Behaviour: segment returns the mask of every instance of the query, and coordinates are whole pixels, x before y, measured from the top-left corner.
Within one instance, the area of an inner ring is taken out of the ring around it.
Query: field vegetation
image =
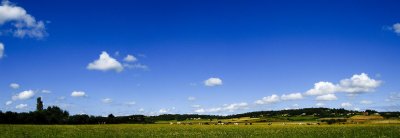
[[[283,125],[279,124],[269,125],[262,124],[248,125],[206,125],[178,125],[156,124],[120,124],[116,125],[0,125],[0,137],[61,137],[65,138],[78,137],[91,137],[95,138],[104,137],[282,137],[313,137],[317,138],[344,137],[357,138],[374,137],[399,137],[400,131],[400,125],[371,125],[367,124],[361,125],[323,125],[319,126],[293,125]]]

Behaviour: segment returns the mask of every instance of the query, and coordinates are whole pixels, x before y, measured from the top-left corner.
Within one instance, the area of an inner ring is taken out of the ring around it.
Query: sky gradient
[[[108,1],[90,0],[80,1],[76,0],[64,1],[42,0],[30,1],[14,0],[3,2],[0,8],[0,110],[23,112],[35,110],[35,97],[42,96],[45,106],[56,105],[75,114],[106,115],[112,113],[116,115],[144,114],[149,115],[176,113],[218,114],[223,115],[263,110],[275,110],[314,107],[345,108],[352,110],[374,109],[381,111],[400,111],[400,17],[399,0],[325,1],[316,0],[296,1],[186,1],[130,1],[126,0]]]

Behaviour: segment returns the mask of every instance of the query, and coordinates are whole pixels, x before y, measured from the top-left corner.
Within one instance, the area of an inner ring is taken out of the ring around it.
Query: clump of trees
[[[38,98],[37,99],[37,110],[32,112],[24,113],[19,113],[8,111],[4,113],[0,111],[0,123],[3,124],[61,124],[67,121],[68,117],[69,117],[69,113],[56,106],[50,106],[46,109],[43,109],[43,103],[40,97]]]
[[[326,122],[328,124],[342,123],[348,122],[347,121],[347,119],[329,119],[327,120],[321,120],[321,122]]]
[[[4,113],[0,111],[0,123],[3,124],[63,124],[67,122],[69,117],[69,113],[56,106],[50,106],[45,109],[43,109],[43,103],[41,99],[41,97],[37,98],[37,106],[36,111],[25,113],[19,113],[8,111]]]
[[[149,118],[143,115],[136,115],[116,117],[111,114],[107,117],[96,116],[82,115],[76,115],[70,116],[68,112],[56,106],[50,106],[45,109],[43,107],[43,103],[40,97],[36,99],[37,101],[36,111],[33,111],[25,113],[20,113],[8,111],[3,113],[4,112],[0,111],[0,124],[107,124],[130,123],[154,123]]]

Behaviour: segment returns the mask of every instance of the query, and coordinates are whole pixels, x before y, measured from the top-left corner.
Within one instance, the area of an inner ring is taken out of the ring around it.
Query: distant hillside
[[[244,113],[225,116],[213,115],[208,115],[186,114],[166,114],[155,116],[150,117],[157,121],[170,120],[184,120],[192,118],[213,119],[226,119],[235,118],[250,117],[254,118],[283,117],[306,116],[311,116],[319,118],[338,117],[343,117],[348,118],[357,115],[370,115],[378,113],[379,114],[386,118],[397,118],[400,116],[400,112],[379,112],[372,110],[361,111],[347,110],[342,108],[338,109],[324,108],[305,108],[301,109],[280,110],[272,111],[259,111]]]
[[[124,116],[115,116],[111,114],[107,117],[84,115],[69,115],[69,113],[55,106],[48,107],[47,109],[42,109],[44,107],[38,106],[37,110],[26,113],[18,113],[9,111],[5,112],[0,111],[0,124],[123,124],[154,123],[160,121],[167,121],[174,120],[178,121],[191,120],[213,120],[230,119],[232,120],[240,118],[256,118],[252,121],[266,122],[275,121],[304,121],[317,120],[320,118],[343,118],[362,119],[374,117],[385,118],[400,118],[400,112],[377,112],[373,110],[357,111],[341,109],[319,108],[310,108],[286,110],[268,111],[259,111],[230,115],[226,116],[216,115],[181,114],[166,114],[155,116],[136,115]],[[376,115],[370,117],[369,115]],[[245,121],[251,120],[249,119]]]

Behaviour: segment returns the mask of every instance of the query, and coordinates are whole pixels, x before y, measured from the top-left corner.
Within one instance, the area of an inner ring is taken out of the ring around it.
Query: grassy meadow
[[[215,125],[178,125],[156,124],[132,124],[110,125],[0,125],[0,137],[9,137],[13,138],[28,137],[61,137],[65,138],[78,137],[91,137],[95,138],[104,137],[283,137],[312,137],[325,138],[334,137],[363,138],[368,137],[373,138],[396,137],[400,137],[400,125],[392,124],[373,124],[351,125],[314,125],[310,126],[302,125],[286,125],[278,124],[268,125],[259,123],[261,124],[249,125],[231,125],[227,126]]]

